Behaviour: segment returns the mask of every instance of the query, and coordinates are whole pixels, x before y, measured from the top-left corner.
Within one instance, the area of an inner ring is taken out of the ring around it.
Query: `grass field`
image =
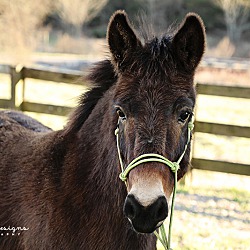
[[[250,249],[250,177],[194,170],[191,175],[187,177],[186,186],[180,186],[177,197],[172,240],[172,247],[176,250],[212,250],[245,250]],[[231,124],[249,126],[250,122],[250,100],[205,96],[199,96],[197,102],[197,108],[196,112],[198,120]],[[217,159],[245,163],[250,163],[250,139],[210,135],[197,133],[195,136],[195,145],[194,156],[209,159]],[[85,90],[84,86],[73,86],[60,83],[46,82],[31,80],[26,80],[26,87],[25,100],[43,103],[47,103],[66,106],[75,106],[77,102],[77,97]],[[67,121],[67,117],[29,113],[32,116],[53,129],[61,129]],[[10,98],[10,83],[8,76],[0,75],[0,98]],[[164,250],[159,243],[158,249]]]

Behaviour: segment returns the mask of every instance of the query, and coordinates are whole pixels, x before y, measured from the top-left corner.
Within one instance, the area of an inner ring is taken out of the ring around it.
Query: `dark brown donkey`
[[[111,58],[97,64],[88,76],[88,81],[93,84],[93,88],[82,96],[79,106],[75,110],[65,128],[59,131],[52,131],[31,119],[18,113],[2,111],[0,117],[0,250],[24,249],[29,250],[118,250],[139,250],[156,249],[156,238],[152,232],[161,225],[168,214],[168,204],[174,183],[173,174],[168,167],[160,163],[144,163],[132,170],[128,177],[127,188],[119,178],[120,168],[116,144],[115,130],[118,123],[119,129],[121,157],[125,166],[138,156],[145,153],[158,153],[173,161],[180,157],[187,142],[187,125],[191,117],[195,102],[195,89],[193,85],[194,72],[204,52],[205,35],[202,20],[195,14],[188,14],[177,30],[171,35],[140,41],[131,26],[125,12],[119,11],[112,16],[109,24],[107,35]],[[190,149],[190,145],[181,163],[178,173],[178,180],[184,175],[188,168]]]

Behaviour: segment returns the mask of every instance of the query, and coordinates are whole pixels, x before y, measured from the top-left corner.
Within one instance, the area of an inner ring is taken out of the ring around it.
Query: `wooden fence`
[[[18,106],[16,102],[16,86],[19,81],[23,81],[23,86],[22,91],[25,92],[25,79],[28,78],[57,82],[62,82],[70,84],[78,84],[77,79],[82,76],[82,72],[76,71],[51,71],[38,68],[14,67],[6,65],[0,65],[0,73],[10,74],[11,78],[11,97],[9,100],[5,99],[0,99],[0,108],[10,108],[25,111],[34,112],[64,116],[70,112],[72,108],[60,106],[28,102],[23,99]],[[192,164],[195,169],[199,169],[245,175],[250,175],[250,165],[223,161],[194,158],[192,160]],[[195,124],[195,132],[205,133],[218,135],[250,138],[250,127],[211,123],[206,122],[196,121]],[[198,95],[199,94],[239,98],[245,98],[250,99],[250,88],[246,87],[203,84],[197,84]]]

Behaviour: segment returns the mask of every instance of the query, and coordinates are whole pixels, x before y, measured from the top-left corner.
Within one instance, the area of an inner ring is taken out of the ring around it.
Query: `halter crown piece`
[[[159,162],[164,164],[168,166],[174,174],[174,186],[172,199],[171,210],[169,225],[168,234],[168,238],[166,235],[164,224],[161,225],[159,229],[160,229],[160,233],[159,234],[156,230],[154,233],[166,250],[172,250],[170,244],[171,246],[171,233],[173,217],[174,208],[176,192],[177,182],[177,172],[180,167],[180,163],[185,155],[186,151],[191,139],[191,134],[194,127],[194,123],[192,118],[191,120],[188,124],[188,130],[187,143],[185,144],[184,151],[176,162],[173,162],[169,160],[163,156],[159,154],[151,153],[147,154],[143,154],[131,161],[126,168],[124,168],[120,150],[119,141],[119,129],[118,125],[115,131],[117,147],[118,154],[121,170],[119,177],[127,186],[127,177],[130,171],[134,168],[141,164],[149,162]]]

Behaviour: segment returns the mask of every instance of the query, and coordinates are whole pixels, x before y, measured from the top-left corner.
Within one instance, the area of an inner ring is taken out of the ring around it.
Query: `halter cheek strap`
[[[191,139],[191,134],[194,127],[194,124],[192,119],[188,124],[188,129],[187,142],[185,145],[184,151],[176,162],[173,162],[169,160],[163,156],[159,154],[150,153],[148,154],[143,154],[131,161],[126,168],[127,169],[124,168],[120,150],[119,137],[119,126],[115,131],[116,139],[118,155],[121,169],[121,174],[120,172],[119,178],[127,184],[127,177],[130,171],[134,168],[141,164],[149,162],[157,162],[162,163],[168,166],[174,174],[174,187],[172,199],[170,219],[169,226],[168,234],[168,238],[167,238],[165,229],[163,223],[160,227],[160,234],[156,231],[154,232],[155,234],[166,250],[171,250],[170,244],[171,242],[171,234],[173,215],[175,201],[177,181],[177,172],[180,167],[180,163],[182,160],[185,154]]]

